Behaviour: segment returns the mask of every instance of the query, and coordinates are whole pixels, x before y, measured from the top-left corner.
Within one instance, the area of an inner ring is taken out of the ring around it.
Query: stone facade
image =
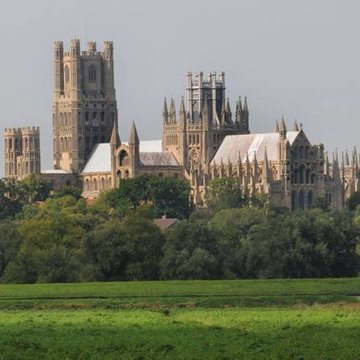
[[[103,52],[97,51],[96,43],[90,41],[86,51],[80,51],[80,40],[71,40],[71,45],[69,51],[64,52],[63,42],[59,41],[54,43],[54,53],[55,83],[53,106],[53,131],[54,153],[54,168],[77,173],[83,169],[95,145],[99,143],[109,142],[113,122],[117,122],[117,108],[114,81],[113,50],[113,43],[105,40]]]
[[[24,127],[18,128],[5,129],[4,135],[5,139],[5,178],[14,178],[20,180],[31,174],[40,174],[41,165],[40,152],[40,131],[38,127]]]
[[[344,183],[353,190],[357,171],[348,167],[341,171],[335,159],[331,165],[322,145],[312,145],[301,126],[295,123],[292,130],[288,132],[284,118],[277,122],[274,132],[259,134],[251,134],[249,130],[249,112],[247,99],[236,101],[235,117],[233,117],[229,100],[225,96],[225,74],[210,73],[205,80],[203,73],[192,74],[188,73],[186,77],[187,85],[187,97],[182,99],[178,113],[173,99],[168,103],[165,98],[163,110],[163,134],[161,144],[157,149],[145,149],[146,141],[141,143],[134,123],[132,127],[128,143],[121,143],[115,123],[109,144],[99,144],[81,175],[85,197],[95,197],[103,190],[121,186],[121,179],[131,178],[145,174],[154,174],[160,176],[175,176],[188,179],[191,185],[193,202],[199,206],[204,206],[209,180],[219,177],[236,177],[244,192],[250,195],[261,194],[266,195],[272,204],[293,209],[305,209],[311,206],[317,198],[323,198],[334,208],[341,208],[344,203]]]

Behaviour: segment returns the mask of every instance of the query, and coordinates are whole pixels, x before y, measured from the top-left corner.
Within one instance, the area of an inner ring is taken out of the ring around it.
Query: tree
[[[221,277],[219,264],[216,255],[216,244],[214,236],[209,226],[208,221],[204,220],[200,220],[190,221],[184,220],[166,232],[166,241],[163,249],[164,256],[161,262],[162,273],[162,277],[166,279],[209,279]]]
[[[228,209],[219,211],[210,221],[211,229],[215,237],[217,246],[217,256],[221,264],[224,276],[228,278],[239,277],[244,277],[246,272],[244,262],[241,256],[241,249],[252,227],[265,222],[267,218],[264,209],[250,208],[245,207],[240,209]]]
[[[325,212],[319,209],[297,213],[292,213],[282,216],[268,217],[265,222],[256,225],[251,228],[241,250],[243,260],[245,264],[247,277],[273,278],[286,277],[330,277],[353,276],[357,274],[359,267],[359,259],[356,253],[356,246],[358,231],[352,226],[351,217],[347,212]]]
[[[147,219],[139,217],[135,214],[123,220],[114,219],[105,223],[101,224],[83,238],[82,247],[83,261],[87,264],[83,277],[86,280],[143,280],[158,279],[160,270],[159,263],[162,257],[163,235],[157,226]]]
[[[237,178],[227,177],[223,177],[221,178],[217,178],[210,180],[208,186],[208,190],[206,200],[207,205],[210,211],[215,212],[225,209],[234,208],[239,208],[243,206],[247,203],[247,196],[243,192],[241,188],[241,184]]]
[[[13,221],[8,221],[0,223],[0,279],[8,264],[15,259],[21,243],[22,242],[22,238],[17,229],[16,223]]]
[[[52,185],[50,181],[45,179],[40,175],[31,174],[23,179],[19,184],[23,191],[29,203],[36,201],[45,201],[49,197]]]
[[[190,213],[190,201],[189,203],[190,188],[188,182],[184,180],[168,177],[160,177],[144,175],[136,178],[122,180],[119,188],[103,193],[92,206],[91,211],[106,216],[116,215],[123,217],[132,212],[141,206],[147,205],[153,208],[155,216],[159,216],[165,215],[168,217],[186,218]]]
[[[23,204],[21,200],[21,196],[16,192],[15,188],[15,184],[13,181],[0,179],[0,220],[9,218],[13,218],[15,215],[21,211]]]
[[[360,206],[360,192],[358,191],[357,191],[350,195],[346,202],[346,206],[350,211],[354,211],[359,204]]]
[[[56,282],[79,281],[80,265],[78,253],[80,242],[86,232],[91,231],[100,221],[93,216],[86,214],[86,203],[85,199],[78,200],[69,196],[57,199],[48,199],[41,206],[33,205],[25,207],[26,213],[19,216],[18,231],[23,239],[16,256],[8,265],[3,276],[3,281],[10,282],[30,283],[35,282]]]

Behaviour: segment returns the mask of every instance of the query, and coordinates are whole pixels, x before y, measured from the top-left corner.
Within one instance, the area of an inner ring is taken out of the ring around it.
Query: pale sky
[[[174,97],[178,106],[181,96],[185,94],[185,75],[187,71],[225,71],[227,94],[230,98],[233,112],[237,95],[247,96],[250,109],[250,132],[273,132],[275,122],[283,113],[287,120],[288,128],[292,128],[295,119],[302,125],[312,143],[324,143],[327,150],[360,148],[360,2],[356,0],[185,0],[178,1],[164,0],[67,0],[55,1],[51,0],[11,1],[0,0],[0,43],[2,48],[0,61],[1,137],[0,176],[4,174],[3,130],[7,127],[28,126],[41,126],[42,169],[52,168],[52,135],[51,109],[53,86],[53,41],[62,40],[67,48],[71,38],[77,37],[82,41],[96,41],[100,51],[104,40],[114,41],[115,73],[121,140],[127,141],[131,122],[135,120],[141,140],[161,139],[162,123],[161,115],[164,96]]]

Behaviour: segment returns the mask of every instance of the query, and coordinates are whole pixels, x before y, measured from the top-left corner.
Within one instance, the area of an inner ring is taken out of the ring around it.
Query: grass
[[[360,359],[360,279],[326,279],[322,280],[214,281],[103,283],[75,284],[0,285],[0,359],[193,359]]]

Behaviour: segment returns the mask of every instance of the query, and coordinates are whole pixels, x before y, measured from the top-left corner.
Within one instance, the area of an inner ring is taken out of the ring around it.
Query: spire
[[[209,115],[208,102],[207,96],[205,96],[203,106],[201,110],[201,118],[203,122],[206,120],[206,123],[209,119]]]
[[[267,150],[265,146],[264,156],[263,165],[263,170],[262,175],[263,173],[263,179],[262,179],[264,184],[269,181],[270,178],[269,173],[269,167],[268,165]]]
[[[186,112],[185,106],[184,97],[182,97],[180,107],[180,115],[185,114]]]
[[[168,113],[167,100],[165,96],[164,98],[163,113],[163,121],[166,122],[167,122],[168,118]]]
[[[284,117],[282,114],[282,118],[280,123],[279,132],[281,136],[281,138],[285,139],[286,137],[287,130]]]
[[[235,120],[238,123],[242,122],[241,121],[241,114],[242,110],[241,97],[239,97],[238,101],[236,103]]]
[[[230,113],[231,111],[229,100],[229,98],[227,98],[226,108],[226,112]]]
[[[275,132],[274,130],[275,133],[279,133],[279,125],[277,120],[276,119]]]
[[[346,151],[345,156],[345,164],[346,166],[350,165],[348,151]]]
[[[327,151],[325,154],[324,170],[325,175],[328,176],[330,175],[330,165]]]
[[[241,96],[239,96],[239,111],[243,111],[242,103]]]
[[[120,138],[118,133],[117,124],[117,123],[114,119],[112,130],[110,141],[110,145],[113,146],[117,147],[118,146],[121,144]]]
[[[223,99],[222,102],[221,118],[221,123],[224,124],[226,123],[226,110],[225,99]]]
[[[245,96],[244,103],[244,111],[247,112],[248,112],[248,111],[247,96],[246,98]]]
[[[354,147],[352,160],[352,164],[354,167],[358,167],[358,158],[357,149],[355,145]]]
[[[129,145],[139,145],[139,139],[136,128],[135,123],[133,122],[130,134],[129,141]]]
[[[171,98],[170,103],[170,123],[176,123],[176,110],[175,103],[174,99]]]
[[[299,131],[299,127],[296,120],[295,119],[293,131]]]

